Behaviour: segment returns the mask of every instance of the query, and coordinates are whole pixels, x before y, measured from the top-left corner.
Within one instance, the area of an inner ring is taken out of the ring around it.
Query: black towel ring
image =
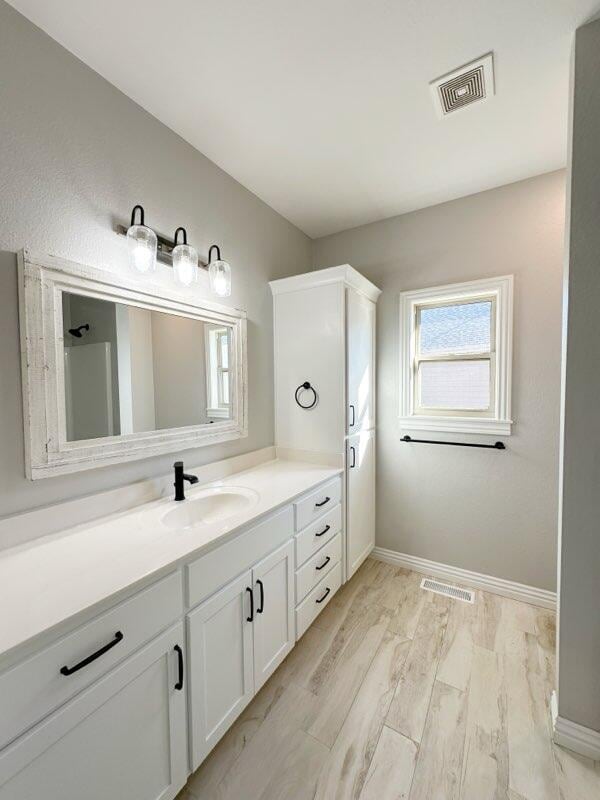
[[[297,404],[302,408],[307,410],[312,408],[316,405],[318,398],[317,392],[311,384],[307,381],[306,381],[299,386],[298,386],[295,392],[295,399]],[[309,390],[313,392],[314,398],[312,402],[308,405],[304,405],[300,402],[299,395],[304,390]]]

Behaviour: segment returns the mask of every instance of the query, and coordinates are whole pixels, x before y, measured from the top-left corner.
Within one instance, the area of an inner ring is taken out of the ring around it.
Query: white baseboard
[[[556,692],[552,694],[552,700],[553,740],[559,745],[596,761],[600,761],[600,733],[559,716],[557,710]]]
[[[556,594],[550,591],[444,564],[380,547],[375,547],[371,555],[376,559],[412,570],[417,572],[466,584],[470,587],[478,588],[489,592],[553,610],[556,610]]]

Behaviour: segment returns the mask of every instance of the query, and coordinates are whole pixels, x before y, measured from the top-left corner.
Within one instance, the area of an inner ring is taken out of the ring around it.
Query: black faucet
[[[184,466],[183,461],[174,462],[175,480],[174,484],[175,490],[175,501],[180,501],[185,500],[184,487],[184,481],[187,481],[191,484],[195,484],[199,482],[197,476],[184,473]]]

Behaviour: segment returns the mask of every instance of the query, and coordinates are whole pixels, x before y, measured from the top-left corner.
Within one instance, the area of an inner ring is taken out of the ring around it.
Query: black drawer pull
[[[254,597],[252,589],[250,587],[246,587],[246,591],[249,593],[250,597],[250,616],[246,618],[248,622],[252,622],[254,618]]]
[[[352,462],[350,466],[350,468],[355,468],[356,466],[356,451],[354,447],[350,445],[350,449],[352,452]]]
[[[356,421],[355,418],[355,406],[352,404],[350,404],[350,408],[352,411],[352,422],[350,422],[350,427],[354,427]]]
[[[331,558],[330,556],[327,556],[325,560],[320,566],[316,566],[316,570],[320,570],[322,569],[330,562]]]
[[[106,653],[123,640],[124,636],[122,632],[117,631],[113,640],[101,648],[72,667],[64,666],[59,670],[62,675],[68,676],[85,667]]]
[[[321,502],[314,503],[316,507],[321,507],[328,503],[329,502],[331,498],[330,497],[327,497]]]
[[[264,609],[264,587],[263,582],[258,578],[256,582],[260,589],[260,605],[258,609],[257,607],[256,614],[262,614]]]
[[[325,592],[322,597],[316,600],[316,603],[321,603],[326,599],[330,592],[330,588],[328,587],[327,587]]]
[[[176,691],[180,691],[183,689],[184,673],[184,666],[183,653],[182,649],[179,645],[175,645],[174,649],[178,656],[178,680],[174,687]]]
[[[327,533],[330,529],[331,526],[330,525],[326,525],[324,529],[320,532],[315,534],[316,537],[320,537]]]

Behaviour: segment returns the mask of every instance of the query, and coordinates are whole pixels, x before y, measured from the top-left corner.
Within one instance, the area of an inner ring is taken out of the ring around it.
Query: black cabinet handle
[[[264,609],[264,586],[261,580],[257,579],[256,583],[257,583],[260,589],[260,607],[256,611],[257,614],[262,614]]]
[[[125,637],[121,631],[117,631],[114,636],[113,640],[101,648],[72,667],[64,666],[59,670],[62,675],[68,676],[85,667],[103,655],[117,645]]]
[[[246,618],[248,622],[252,622],[254,618],[254,597],[252,589],[250,587],[246,587],[246,591],[249,593],[250,597],[250,616]]]
[[[350,408],[352,412],[352,420],[349,424],[351,428],[352,427],[355,425],[355,406],[352,404],[350,404]]]
[[[327,587],[325,592],[322,597],[316,600],[316,603],[322,603],[330,593],[330,589],[331,588]]]
[[[322,569],[330,562],[331,558],[330,556],[327,556],[325,560],[320,566],[316,566],[316,570],[320,570]]]
[[[178,680],[174,687],[176,691],[180,691],[183,689],[184,673],[184,666],[183,653],[182,649],[179,645],[175,645],[174,649],[178,656]]]
[[[351,445],[350,449],[352,452],[352,462],[350,466],[350,468],[354,468],[356,465],[356,453],[355,448]]]
[[[326,525],[324,529],[320,532],[315,534],[316,537],[320,537],[327,533],[329,531],[331,526],[330,525]]]
[[[330,497],[327,497],[321,502],[314,503],[316,507],[321,507],[328,503],[329,502],[331,498]]]

